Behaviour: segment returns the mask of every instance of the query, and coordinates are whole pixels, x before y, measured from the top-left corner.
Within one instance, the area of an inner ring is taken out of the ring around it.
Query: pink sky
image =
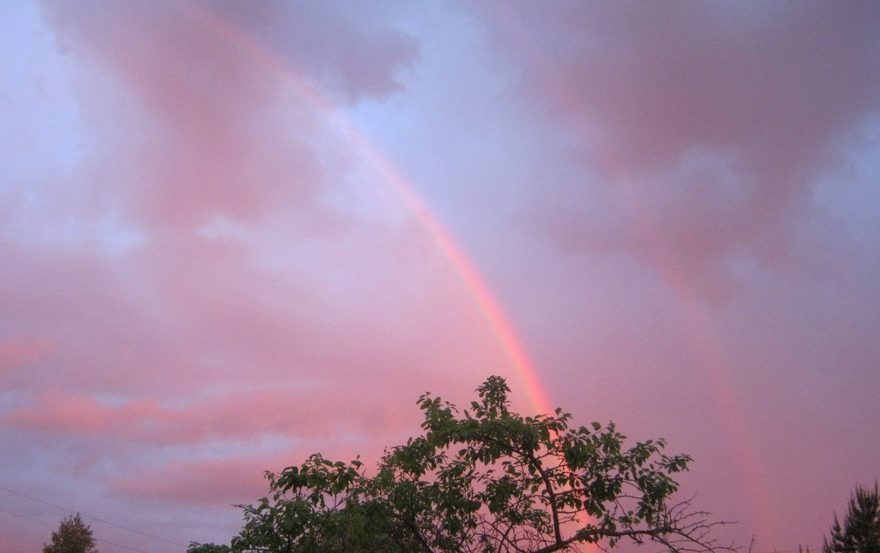
[[[880,478],[880,191],[880,6],[875,2],[674,3],[171,2],[24,1],[0,3],[0,441],[0,553],[37,550],[69,510],[83,512],[105,553],[182,551],[189,540],[227,542],[242,524],[236,503],[253,502],[265,492],[261,471],[298,463],[312,452],[371,459],[418,430],[417,396],[427,390],[464,405],[489,373],[507,376],[520,412],[558,404],[582,422],[614,420],[633,440],[661,436],[697,461],[683,483],[699,507],[738,523],[722,534],[759,553],[819,547],[835,511],[842,512],[851,487]]]

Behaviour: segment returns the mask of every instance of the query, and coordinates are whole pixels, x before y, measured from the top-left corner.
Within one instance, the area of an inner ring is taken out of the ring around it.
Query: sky
[[[649,2],[53,1],[0,2],[0,553],[37,551],[65,515],[78,511],[92,527],[102,553],[183,551],[189,541],[226,542],[242,525],[237,504],[254,502],[267,491],[261,472],[299,463],[315,450],[337,459],[372,458],[418,431],[417,397],[426,390],[462,405],[489,374],[507,377],[517,411],[534,414],[560,405],[580,423],[613,420],[633,440],[659,437],[696,460],[680,492],[719,519],[738,522],[718,534],[758,553],[818,549],[835,513],[843,514],[851,488],[880,478],[880,64],[880,4],[873,2]]]

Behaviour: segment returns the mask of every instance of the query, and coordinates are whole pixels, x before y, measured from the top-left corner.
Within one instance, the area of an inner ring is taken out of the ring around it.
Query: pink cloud
[[[161,468],[144,472],[129,478],[117,479],[109,483],[111,490],[116,494],[190,504],[211,505],[249,503],[265,494],[267,487],[262,475],[266,468],[266,459],[261,457],[242,457],[198,462],[183,462],[170,464]]]
[[[95,165],[81,177],[91,182],[90,202],[126,211],[138,224],[190,230],[210,222],[217,215],[248,222],[258,220],[281,205],[313,206],[328,168],[321,166],[312,144],[320,134],[320,120],[311,113],[316,106],[285,78],[288,71],[299,79],[320,78],[318,67],[334,76],[326,87],[340,86],[349,96],[390,93],[397,88],[393,76],[397,67],[413,60],[415,43],[398,32],[331,10],[318,2],[313,8],[267,3],[246,7],[169,3],[45,3],[45,11],[65,49],[93,67],[80,91],[89,121],[102,122],[91,130],[102,135],[103,148],[93,153]],[[238,36],[282,61],[269,63],[237,44]],[[312,35],[332,29],[333,41],[316,41]],[[291,33],[290,24],[309,31]],[[302,66],[296,61],[306,59],[315,65]]]
[[[418,275],[387,276],[387,266],[410,267],[419,264],[413,249],[432,248],[421,234],[405,252],[397,251],[397,230],[361,224],[323,204],[322,194],[344,180],[351,154],[322,135],[323,115],[276,71],[295,73],[330,97],[351,101],[398,91],[396,72],[416,58],[416,41],[397,30],[377,11],[359,18],[323,2],[297,5],[266,3],[243,10],[239,4],[46,3],[42,9],[75,76],[72,82],[84,123],[85,153],[69,174],[54,175],[43,184],[40,227],[67,229],[110,217],[118,225],[102,236],[130,233],[137,237],[117,255],[106,256],[87,241],[68,247],[33,248],[13,241],[0,245],[0,252],[15,269],[0,275],[0,297],[18,325],[30,332],[40,330],[56,339],[61,364],[37,367],[29,389],[45,391],[50,373],[53,387],[126,395],[134,391],[186,393],[232,380],[255,385],[312,374],[344,375],[355,386],[366,367],[385,375],[402,366],[420,366],[420,344],[389,339],[386,320],[375,324],[370,318],[395,307],[394,294],[411,292],[412,308],[445,301],[430,291],[443,279],[420,267]],[[241,35],[283,66],[272,68],[236,44]],[[350,305],[342,302],[340,291],[352,287],[360,290]],[[275,243],[267,269],[263,244]],[[348,280],[328,283],[327,270]],[[322,39],[328,29],[334,40]]]
[[[812,205],[814,189],[822,176],[842,169],[841,144],[858,139],[861,126],[880,109],[880,74],[873,69],[880,63],[880,17],[872,4],[829,4],[758,6],[748,7],[717,4],[653,4],[617,3],[563,6],[549,11],[523,2],[517,9],[487,11],[487,21],[511,56],[526,66],[529,90],[548,104],[551,115],[578,134],[579,159],[593,171],[594,177],[585,177],[592,205],[553,204],[537,225],[570,251],[624,250],[656,270],[677,288],[675,272],[683,272],[700,295],[726,295],[736,278],[729,265],[743,259],[765,269],[791,264],[811,251],[797,242],[804,221],[822,220],[821,206]]]
[[[0,342],[0,370],[6,370],[17,369],[26,366],[35,362],[44,356],[52,348],[52,344],[51,340],[19,337],[12,337]]]
[[[0,301],[21,332],[53,338],[59,363],[37,365],[20,389],[39,398],[51,387],[88,398],[98,393],[122,398],[168,394],[175,399],[197,391],[240,385],[259,387],[298,379],[339,383],[343,396],[376,381],[405,385],[414,398],[439,369],[448,370],[451,362],[440,353],[461,352],[455,371],[502,357],[468,331],[483,326],[478,316],[456,321],[449,305],[471,305],[447,269],[424,264],[435,248],[419,229],[363,224],[326,206],[322,194],[342,188],[351,154],[322,134],[323,115],[278,74],[240,47],[213,19],[217,19],[270,55],[330,98],[352,102],[398,91],[397,72],[416,58],[417,43],[394,27],[380,9],[361,16],[323,2],[296,5],[265,3],[243,10],[239,4],[81,3],[47,2],[42,7],[74,76],[71,81],[81,111],[84,152],[70,172],[46,178],[36,200],[43,216],[34,223],[66,234],[110,217],[115,225],[100,237],[113,241],[117,232],[136,236],[117,253],[107,254],[87,239],[67,247],[51,244],[36,247],[16,240],[0,243],[0,255],[13,269],[0,273]],[[71,425],[105,425],[106,405],[77,405],[89,415]],[[28,415],[29,423],[63,427],[72,412]]]
[[[33,430],[57,431],[62,429],[66,432],[81,434],[100,433],[105,431],[116,424],[113,410],[98,404],[90,398],[82,396],[73,396],[56,392],[46,394],[39,399],[37,406],[15,410],[5,415],[2,420],[7,424],[15,426],[23,426]]]
[[[0,418],[3,426],[52,435],[65,435],[100,440],[122,440],[130,446],[195,445],[206,441],[227,440],[255,441],[267,435],[283,436],[301,439],[328,438],[334,436],[358,436],[363,439],[380,437],[395,433],[405,424],[402,417],[375,404],[370,396],[358,393],[354,388],[339,388],[332,390],[322,387],[258,389],[193,401],[182,407],[161,406],[156,400],[141,399],[112,404],[84,395],[53,391],[34,396],[28,405],[11,410]],[[333,394],[333,403],[326,400],[327,394]]]
[[[264,476],[266,470],[277,472],[288,466],[301,464],[312,451],[297,449],[272,454],[229,457],[198,461],[175,461],[157,468],[145,470],[131,476],[111,479],[108,484],[112,492],[119,495],[193,505],[227,505],[252,503],[268,493],[268,486]],[[327,459],[348,461],[356,456],[337,443],[321,450],[322,455]],[[369,471],[380,453],[374,445],[367,454],[360,457]]]
[[[225,393],[230,387],[263,388],[281,383],[325,383],[345,398],[368,388],[375,397],[394,396],[393,388],[405,387],[402,403],[407,405],[444,371],[465,371],[504,363],[493,339],[458,280],[408,252],[400,257],[399,240],[365,234],[344,242],[316,246],[318,253],[329,247],[326,257],[283,271],[269,270],[255,262],[251,243],[222,238],[169,238],[112,258],[86,252],[21,247],[13,244],[0,245],[0,256],[9,262],[9,270],[0,272],[0,298],[9,324],[22,335],[45,336],[54,344],[52,359],[36,359],[26,374],[18,371],[16,388],[30,395],[60,388],[74,395],[100,394],[118,398],[151,397],[181,398],[198,391],[210,395]],[[326,283],[326,271],[337,271],[337,283]],[[340,283],[357,294],[339,293]],[[390,383],[388,388],[375,389],[375,383]],[[389,263],[396,267],[394,274],[385,271]],[[463,306],[464,315],[451,306]]]

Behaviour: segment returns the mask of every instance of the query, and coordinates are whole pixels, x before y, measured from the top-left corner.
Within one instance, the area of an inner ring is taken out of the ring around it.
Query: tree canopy
[[[44,545],[43,549],[43,553],[97,553],[95,542],[90,526],[85,524],[78,513],[62,520],[57,531],[52,533],[51,544]]]
[[[612,424],[571,427],[571,415],[558,409],[551,415],[524,416],[511,411],[505,379],[493,375],[477,388],[478,398],[465,411],[427,392],[417,400],[423,415],[422,434],[386,451],[372,477],[359,459],[347,462],[329,460],[315,453],[298,466],[291,466],[278,473],[266,472],[271,493],[253,505],[243,506],[245,526],[231,544],[234,551],[301,552],[545,553],[578,550],[580,544],[594,543],[606,549],[625,539],[634,543],[654,542],[677,552],[700,552],[720,549],[710,532],[719,522],[709,522],[707,513],[692,510],[690,501],[671,501],[679,486],[673,476],[689,468],[691,456],[664,454],[664,439],[647,440],[625,447],[625,436]]]
[[[830,535],[830,539],[826,538],[823,544],[823,553],[880,553],[880,495],[876,481],[873,488],[858,486],[850,497],[847,514],[842,525],[835,513]]]

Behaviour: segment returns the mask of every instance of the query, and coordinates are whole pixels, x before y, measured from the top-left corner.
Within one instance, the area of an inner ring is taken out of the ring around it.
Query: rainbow
[[[707,380],[716,403],[728,437],[732,442],[739,458],[747,485],[747,493],[762,526],[760,534],[773,537],[773,528],[778,527],[779,522],[770,508],[770,496],[747,423],[741,399],[730,376],[733,370],[725,358],[722,345],[706,308],[696,302],[679,302],[683,317],[692,338],[691,346],[706,368]],[[664,230],[652,214],[650,207],[623,177],[623,161],[596,139],[596,129],[590,128],[577,118],[572,118],[570,122],[584,138],[585,142],[600,148],[600,158],[608,163],[600,170],[617,182],[616,189],[620,194],[621,205],[634,216],[636,232],[651,247],[661,272],[674,292],[690,299],[699,295],[692,277],[666,238]],[[491,15],[503,20],[514,32],[514,37],[526,56],[540,55],[541,48],[532,42],[519,21],[512,17],[508,10],[493,10]],[[553,63],[537,63],[538,81],[547,86],[555,82],[554,93],[566,101],[576,101],[578,95],[566,84],[549,73]]]
[[[524,388],[532,407],[540,413],[552,413],[552,407],[548,395],[538,377],[537,371],[508,317],[473,263],[449,232],[431,211],[402,172],[344,112],[295,71],[278,55],[208,8],[192,5],[190,11],[194,20],[218,39],[232,46],[250,61],[281,80],[293,89],[315,109],[335,125],[363,160],[372,167],[412,214],[425,232],[448,261],[472,298]]]
[[[707,380],[728,436],[737,452],[746,481],[747,491],[761,525],[761,535],[773,536],[773,528],[777,527],[779,522],[769,507],[770,496],[754,446],[737,388],[731,377],[733,369],[725,358],[722,343],[705,306],[694,299],[699,296],[697,286],[687,268],[665,238],[665,231],[653,215],[649,207],[623,175],[623,163],[611,152],[605,150],[600,157],[608,161],[603,171],[618,183],[617,188],[624,208],[630,211],[635,221],[635,229],[641,240],[650,245],[660,272],[674,292],[685,299],[678,304],[691,338],[691,348],[702,360],[702,365],[706,370]]]

